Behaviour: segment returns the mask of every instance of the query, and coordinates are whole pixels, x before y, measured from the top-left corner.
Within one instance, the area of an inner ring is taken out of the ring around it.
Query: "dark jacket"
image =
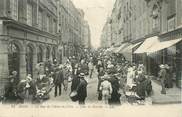
[[[78,99],[83,99],[87,97],[87,84],[88,84],[86,80],[84,79],[80,79],[80,82],[77,89],[78,97]]]
[[[104,77],[105,72],[103,70],[101,73],[101,70],[98,74],[98,79],[100,80],[103,75]]]
[[[71,87],[71,91],[73,91],[77,90],[78,85],[79,87],[80,79],[78,78],[79,77],[75,75],[73,78]]]
[[[111,78],[109,80],[111,83],[113,91],[111,95],[111,99],[109,99],[109,104],[114,104],[118,105],[121,104],[120,100],[121,94],[117,91],[119,91],[119,87],[120,87],[118,78],[114,76],[111,76]]]
[[[59,85],[63,82],[64,78],[63,75],[63,71],[61,70],[57,71],[55,74],[54,83],[55,85]]]
[[[80,73],[84,73],[84,74],[88,75],[88,71],[89,69],[87,64],[85,62],[84,64],[80,64]]]

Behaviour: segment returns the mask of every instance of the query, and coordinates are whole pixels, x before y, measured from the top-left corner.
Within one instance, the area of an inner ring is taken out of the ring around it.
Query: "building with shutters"
[[[181,12],[182,6],[182,1],[180,0],[122,0],[116,0],[111,16],[111,43],[119,43],[120,45],[119,52],[126,56],[127,60],[137,63],[142,61],[146,67],[146,72],[150,75],[158,76],[159,64],[167,64],[171,66],[173,73],[173,79],[176,83],[178,87],[181,87],[182,71],[182,44],[181,40],[182,30],[182,16]],[[117,47],[117,45],[114,46]]]

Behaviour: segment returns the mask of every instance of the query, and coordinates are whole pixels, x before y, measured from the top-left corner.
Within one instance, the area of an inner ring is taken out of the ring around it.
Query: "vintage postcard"
[[[182,39],[182,0],[0,0],[0,117],[12,117],[16,116],[31,117],[37,117],[78,116],[81,114],[85,116],[120,116],[129,117],[133,116],[138,117],[182,117]]]

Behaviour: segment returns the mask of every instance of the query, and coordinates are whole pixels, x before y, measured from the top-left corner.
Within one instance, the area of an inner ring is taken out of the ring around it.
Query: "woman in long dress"
[[[131,89],[133,85],[133,80],[135,76],[134,69],[131,67],[128,68],[127,77],[127,81],[126,85],[130,87]]]

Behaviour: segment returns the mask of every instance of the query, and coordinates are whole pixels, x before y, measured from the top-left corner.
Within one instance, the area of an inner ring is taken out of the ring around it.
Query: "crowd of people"
[[[71,91],[76,90],[77,90],[79,98],[79,100],[78,98],[80,104],[84,104],[87,94],[86,90],[87,82],[84,78],[87,74],[91,78],[92,78],[93,68],[93,63],[90,61],[91,59],[87,57],[77,58],[74,55],[73,57],[69,57],[63,64],[59,64],[55,58],[52,63],[49,59],[47,61],[39,63],[36,66],[36,75],[33,76],[32,74],[28,74],[26,78],[22,79],[19,78],[19,75],[17,71],[13,71],[11,75],[9,77],[9,82],[5,87],[5,92],[3,97],[3,101],[8,103],[10,102],[23,103],[26,101],[30,101],[34,103],[40,103],[41,101],[49,99],[50,96],[49,93],[54,90],[54,97],[61,96],[62,92],[62,86],[64,87],[64,91],[68,91],[69,82],[72,82]]]
[[[23,103],[27,100],[34,102],[40,102],[43,100],[49,99],[49,95],[50,91],[54,91],[54,97],[61,96],[62,92],[62,88],[67,92],[69,88],[69,83],[71,84],[70,88],[71,90],[69,95],[72,101],[77,101],[81,104],[85,104],[85,101],[87,97],[87,89],[88,81],[84,78],[94,79],[93,74],[95,70],[98,75],[97,79],[98,83],[97,88],[98,100],[103,102],[105,104],[114,104],[121,105],[120,99],[121,100],[122,95],[125,95],[129,102],[131,97],[137,100],[145,100],[145,98],[151,95],[152,91],[152,84],[151,80],[146,73],[145,66],[140,61],[139,64],[132,63],[128,61],[120,54],[105,54],[101,51],[102,52],[96,51],[98,52],[90,53],[80,58],[74,57],[70,57],[63,63],[59,65],[55,58],[53,62],[49,61],[51,60],[37,64],[36,69],[37,73],[36,76],[32,77],[32,74],[28,74],[26,78],[19,81],[18,75],[17,71],[13,71],[11,76],[9,78],[9,82],[7,86],[6,84],[4,99],[9,102],[14,101],[19,103]],[[168,80],[166,80],[166,77],[171,77],[169,76],[170,70],[167,65],[160,65],[159,77],[161,82],[162,89],[161,93],[166,94],[165,87],[171,87],[171,82]]]
[[[150,96],[150,95],[152,91],[152,87],[151,80],[146,76],[145,69],[144,65],[142,63],[138,64],[135,64],[125,60],[124,56],[117,54],[112,54],[108,55],[106,54],[100,53],[98,59],[97,70],[98,68],[98,94],[99,92],[98,98],[99,100],[103,100],[105,104],[121,104],[120,100],[121,96],[121,94],[123,94],[128,98],[133,97],[137,100],[145,100],[145,97]]]

